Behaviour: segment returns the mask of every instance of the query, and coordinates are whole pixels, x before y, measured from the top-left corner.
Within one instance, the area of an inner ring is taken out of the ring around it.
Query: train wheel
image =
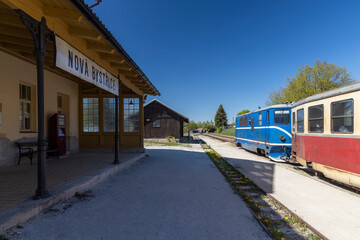
[[[326,177],[325,176],[322,172],[318,171],[315,171],[315,174],[317,177],[322,179]]]

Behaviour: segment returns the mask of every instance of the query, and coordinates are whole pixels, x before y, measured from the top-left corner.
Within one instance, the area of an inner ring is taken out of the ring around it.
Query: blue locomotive
[[[289,160],[291,152],[291,108],[290,104],[282,104],[278,105],[275,105],[260,109],[253,112],[241,115],[236,118],[235,142],[238,146],[248,150],[262,154],[270,158],[271,160],[279,162],[284,162]]]

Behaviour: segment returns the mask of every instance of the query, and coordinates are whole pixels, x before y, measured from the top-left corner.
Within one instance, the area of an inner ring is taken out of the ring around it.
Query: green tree
[[[238,113],[237,112],[237,116],[239,116],[250,112],[250,110],[246,109],[243,110]]]
[[[221,103],[216,113],[215,117],[214,121],[215,119],[215,125],[216,127],[220,127],[227,126],[227,116],[225,111]]]
[[[269,94],[267,102],[267,105],[270,105],[284,103],[287,101],[297,101],[312,95],[354,83],[355,81],[351,76],[351,75],[346,68],[338,66],[335,64],[330,64],[325,61],[316,60],[314,66],[312,67],[308,65],[300,66],[298,72],[294,78],[287,78],[287,86],[271,92]]]

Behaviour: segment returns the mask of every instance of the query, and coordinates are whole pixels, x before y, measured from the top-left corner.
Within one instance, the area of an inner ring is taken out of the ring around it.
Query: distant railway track
[[[216,133],[202,133],[202,135],[214,138],[222,141],[234,143],[235,141],[235,136],[224,135]]]

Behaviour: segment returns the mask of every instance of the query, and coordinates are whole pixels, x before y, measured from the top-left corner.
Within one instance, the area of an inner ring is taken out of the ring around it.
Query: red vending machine
[[[61,156],[66,154],[66,128],[65,115],[57,113],[56,112],[49,120],[49,150],[57,150],[58,155]]]

